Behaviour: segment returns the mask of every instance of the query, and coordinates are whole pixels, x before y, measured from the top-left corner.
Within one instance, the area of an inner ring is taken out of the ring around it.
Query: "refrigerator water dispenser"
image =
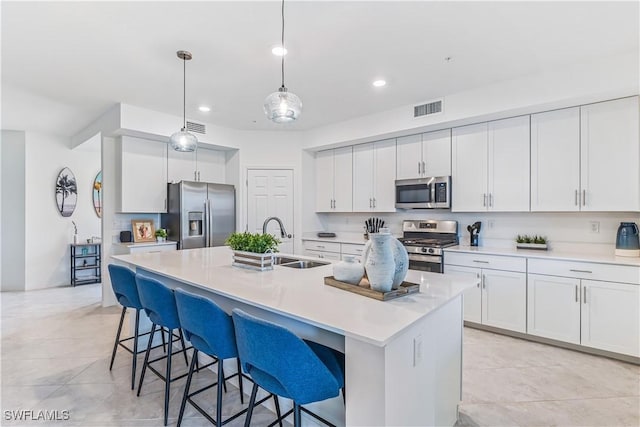
[[[204,216],[203,212],[188,212],[189,229],[188,234],[190,236],[201,236],[203,233],[203,220]]]

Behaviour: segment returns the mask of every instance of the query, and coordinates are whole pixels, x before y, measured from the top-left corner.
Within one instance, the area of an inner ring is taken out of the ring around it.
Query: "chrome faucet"
[[[268,223],[272,220],[275,220],[279,224],[281,236],[283,238],[291,238],[292,236],[291,234],[287,234],[287,233],[283,224],[281,220],[277,217],[269,217],[264,221],[263,226],[263,234],[267,234],[267,227]]]

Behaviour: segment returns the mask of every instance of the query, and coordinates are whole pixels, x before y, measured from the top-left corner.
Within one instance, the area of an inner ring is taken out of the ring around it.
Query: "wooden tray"
[[[419,292],[420,285],[418,284],[404,281],[400,285],[398,289],[387,292],[378,291],[371,289],[369,283],[366,278],[363,278],[359,285],[355,285],[339,281],[332,276],[328,276],[323,278],[325,285],[327,285],[355,293],[368,297],[383,301],[385,301],[397,298],[414,293]]]

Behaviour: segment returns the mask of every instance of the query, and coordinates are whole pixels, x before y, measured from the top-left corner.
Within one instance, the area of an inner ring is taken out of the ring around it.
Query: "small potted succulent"
[[[167,232],[165,229],[161,228],[160,228],[155,231],[155,235],[157,242],[163,242],[166,240],[167,236]]]
[[[230,235],[225,242],[233,251],[233,266],[253,269],[261,271],[273,269],[273,257],[274,253],[278,252],[278,245],[282,242],[270,234],[242,232],[235,232]]]
[[[516,238],[516,247],[524,249],[534,249],[547,250],[548,248],[547,241],[546,237],[535,235],[531,236],[527,235],[518,235]]]

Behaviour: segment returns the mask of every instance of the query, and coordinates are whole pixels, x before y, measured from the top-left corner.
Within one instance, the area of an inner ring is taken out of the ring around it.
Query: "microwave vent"
[[[187,121],[186,123],[187,127],[187,131],[202,134],[206,134],[206,128],[204,124],[197,123],[195,122]]]
[[[414,107],[414,118],[435,114],[442,112],[443,102],[442,100],[439,100],[431,102],[415,106]]]

